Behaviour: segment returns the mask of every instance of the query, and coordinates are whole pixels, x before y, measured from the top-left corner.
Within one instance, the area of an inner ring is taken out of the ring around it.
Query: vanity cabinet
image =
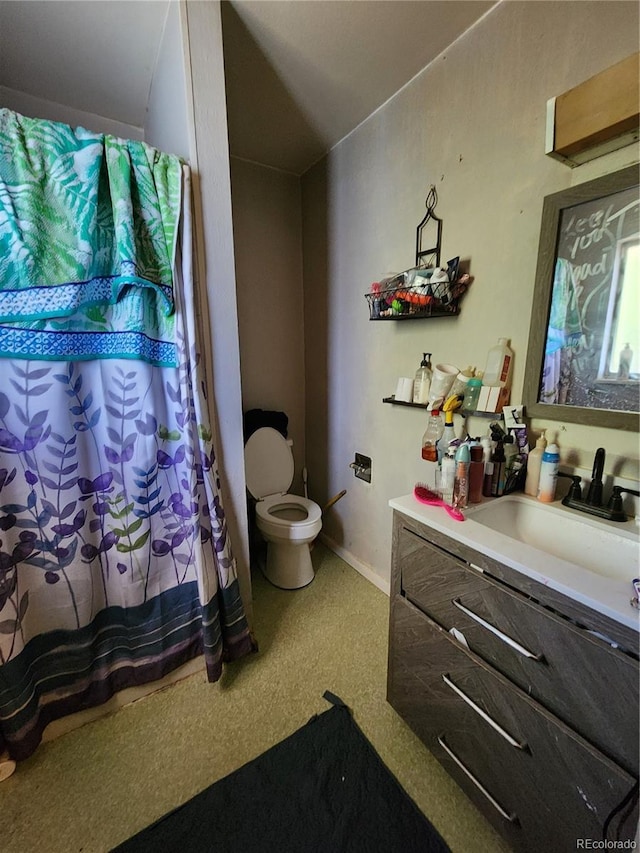
[[[394,519],[387,699],[487,817],[517,850],[575,850],[578,837],[601,841],[606,818],[632,793],[638,777],[639,738],[637,637],[597,615],[515,571],[396,511]],[[608,839],[634,839],[638,815],[634,797],[611,821]],[[626,652],[601,638],[605,635],[630,649]]]

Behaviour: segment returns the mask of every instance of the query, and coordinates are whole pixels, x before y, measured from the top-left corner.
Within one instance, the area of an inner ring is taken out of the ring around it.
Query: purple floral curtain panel
[[[188,170],[183,169],[182,238],[174,282],[177,367],[160,366],[134,359],[100,358],[78,361],[38,361],[25,358],[3,358],[0,398],[0,749],[19,761],[29,756],[39,744],[45,725],[62,716],[105,701],[118,690],[158,679],[196,655],[204,654],[209,680],[219,679],[223,661],[238,658],[254,649],[244,613],[220,495],[220,484],[205,397],[206,381],[196,342],[197,307],[191,264]]]

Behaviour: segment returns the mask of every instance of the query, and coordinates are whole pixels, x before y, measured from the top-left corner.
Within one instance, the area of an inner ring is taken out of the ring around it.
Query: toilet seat
[[[285,528],[301,528],[313,526],[321,519],[321,509],[315,502],[300,496],[288,494],[276,494],[265,497],[256,504],[256,514],[258,519],[267,521],[271,524]],[[288,508],[305,512],[305,517],[298,519],[279,517],[275,512]]]

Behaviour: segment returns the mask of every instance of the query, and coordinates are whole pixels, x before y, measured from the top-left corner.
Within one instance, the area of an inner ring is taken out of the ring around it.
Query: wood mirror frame
[[[540,402],[540,392],[556,263],[560,236],[561,216],[566,209],[591,202],[628,189],[638,189],[640,166],[635,165],[550,195],[544,198],[535,286],[523,391],[523,401],[528,417],[565,421],[632,431],[639,431],[640,417],[638,412],[576,405]]]

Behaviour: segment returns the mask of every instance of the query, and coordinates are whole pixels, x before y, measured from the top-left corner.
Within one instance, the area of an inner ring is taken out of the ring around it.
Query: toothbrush
[[[417,483],[414,488],[414,497],[420,502],[427,505],[439,506],[443,507],[448,514],[454,519],[458,521],[466,520],[463,514],[458,508],[449,506],[437,493],[432,490],[424,483]]]

